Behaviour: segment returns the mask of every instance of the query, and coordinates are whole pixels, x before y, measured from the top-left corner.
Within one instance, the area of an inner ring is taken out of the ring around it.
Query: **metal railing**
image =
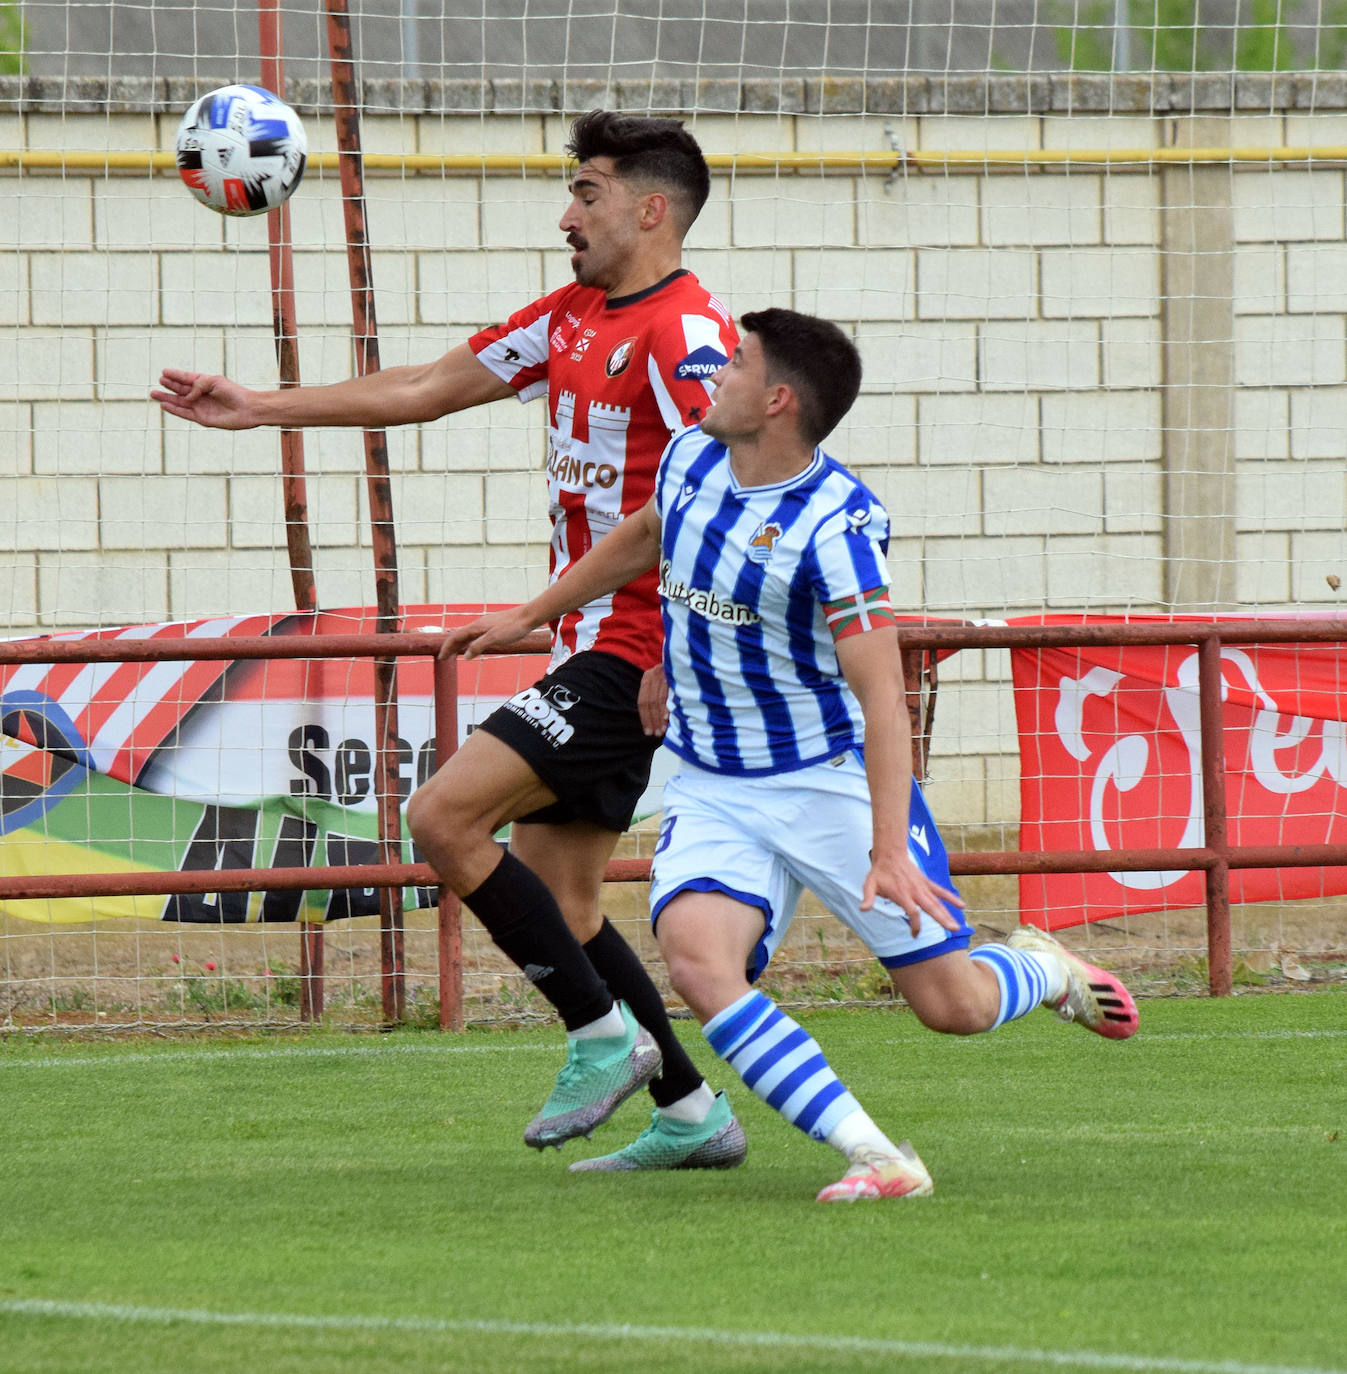
[[[1015,626],[936,623],[905,624],[901,631],[910,710],[919,727],[914,733],[917,771],[925,760],[920,725],[922,656],[966,648],[1035,650],[1091,646],[1178,645],[1197,648],[1204,831],[1202,847],[1035,852],[977,851],[950,854],[953,875],[1049,874],[1184,869],[1205,874],[1209,990],[1214,997],[1232,992],[1230,873],[1240,869],[1347,866],[1347,844],[1238,846],[1229,841],[1221,700],[1221,652],[1223,645],[1347,642],[1347,618],[1213,620],[1136,624]],[[0,664],[270,659],[435,657],[440,642],[435,636],[419,633],[140,640],[31,640],[0,643]],[[0,900],[67,897],[439,885],[438,875],[425,863],[202,870],[198,871],[0,877]],[[439,1022],[443,1029],[463,1026],[461,914],[457,896],[441,886],[438,919]],[[437,767],[454,752],[458,733],[457,660],[434,658],[433,691]],[[650,859],[620,858],[608,862],[606,882],[648,881]],[[404,979],[400,940],[381,939],[384,990]],[[321,1012],[321,965],[301,969],[306,991],[301,1012],[312,1018]],[[546,635],[536,633],[510,650],[518,655],[547,652]],[[401,1006],[401,999],[385,995],[384,1006]]]

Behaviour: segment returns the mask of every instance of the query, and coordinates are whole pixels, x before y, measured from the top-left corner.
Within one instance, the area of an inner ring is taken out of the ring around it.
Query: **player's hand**
[[[961,923],[947,910],[946,902],[962,910],[964,903],[957,894],[930,880],[907,855],[891,858],[874,856],[863,887],[862,910],[871,910],[877,897],[884,897],[900,906],[907,916],[911,933],[914,938],[918,935],[923,911],[928,914],[947,930],[956,931],[961,929]]]
[[[235,430],[254,428],[260,423],[253,405],[251,392],[222,376],[209,375],[175,369],[164,369],[160,379],[160,389],[151,391],[150,396],[167,413],[206,427]]]
[[[649,736],[662,736],[666,733],[669,715],[667,707],[668,693],[667,681],[662,666],[657,664],[646,671],[642,678],[638,694],[638,710],[644,733]]]
[[[469,623],[451,630],[447,635],[436,656],[442,660],[457,654],[467,659],[478,657],[489,649],[506,647],[529,634],[536,626],[524,612],[522,607],[514,607],[488,613]]]

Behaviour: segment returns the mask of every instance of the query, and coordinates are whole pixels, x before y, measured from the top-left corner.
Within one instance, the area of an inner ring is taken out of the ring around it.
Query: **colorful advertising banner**
[[[378,862],[372,660],[363,658],[0,665],[0,876],[327,866]],[[1012,664],[1021,766],[1021,849],[1030,852],[1202,846],[1204,840],[1196,650],[1194,646],[1014,650]],[[1347,842],[1347,667],[1337,645],[1228,646],[1222,653],[1229,840],[1236,845]],[[376,914],[378,891],[372,889],[8,900],[0,912],[43,922],[72,923],[122,916],[197,922],[328,920]],[[1057,928],[1131,912],[1198,905],[1204,898],[1201,872],[1175,871],[1022,876],[1021,915]],[[175,639],[373,633],[374,611],[354,609],[307,615],[251,616],[133,627],[59,638]],[[399,782],[404,799],[434,768],[432,661],[429,655],[398,660]],[[544,655],[460,662],[459,739],[502,702],[532,684],[547,668]],[[1237,870],[1231,877],[1231,900],[1252,901],[1347,892],[1347,869]],[[404,607],[403,630],[437,632],[480,614],[481,607]],[[638,817],[655,813],[673,758],[660,750]],[[1009,624],[1138,624],[1145,618],[1020,617]],[[407,907],[430,905],[433,889],[405,890]],[[419,859],[405,839],[403,859]]]
[[[377,863],[373,660],[361,658],[0,665],[0,875],[14,876]],[[195,894],[168,897],[105,897],[3,902],[0,908],[12,915],[62,924],[119,916],[185,921],[329,920],[377,913],[377,890]],[[255,616],[133,627],[58,638],[165,639],[373,633],[375,613],[357,609],[307,615]],[[404,799],[434,768],[432,660],[429,655],[398,660],[399,780]],[[459,739],[501,702],[545,672],[546,656],[490,657],[460,664]],[[402,629],[439,631],[480,614],[482,607],[404,607]],[[408,906],[431,904],[434,891],[410,888],[403,896]],[[416,859],[404,839],[404,860]]]
[[[1195,646],[1014,650],[1012,667],[1022,769],[1020,846],[1023,851],[1081,850],[1102,853],[1128,848],[1196,848],[1205,844],[1198,686],[1198,652]],[[1228,841],[1234,845],[1324,844],[1347,842],[1347,696],[1347,666],[1338,644],[1227,646],[1221,652]],[[1074,875],[1022,875],[1020,882],[1021,916],[1054,929],[1131,912],[1200,905],[1204,899],[1203,873],[1175,870]],[[1244,903],[1347,892],[1347,868],[1232,871],[1230,900]],[[1012,624],[1144,624],[1147,617],[1021,618]],[[1153,623],[1182,623],[1182,617],[1155,617]]]

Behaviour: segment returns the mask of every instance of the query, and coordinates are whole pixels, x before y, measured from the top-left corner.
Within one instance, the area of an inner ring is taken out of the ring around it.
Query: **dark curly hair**
[[[565,154],[582,164],[600,156],[610,158],[619,179],[655,186],[668,195],[682,234],[692,225],[710,193],[710,173],[699,145],[678,119],[629,116],[614,111],[594,110],[578,117],[572,124]]]
[[[782,308],[771,308],[741,316],[742,331],[757,335],[763,351],[769,381],[783,381],[794,389],[799,404],[801,434],[811,445],[816,445],[831,432],[850,408],[859,393],[863,366],[857,349],[845,332],[830,321]]]

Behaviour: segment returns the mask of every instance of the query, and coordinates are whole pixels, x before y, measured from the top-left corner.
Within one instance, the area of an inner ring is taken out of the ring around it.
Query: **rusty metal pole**
[[[462,1031],[464,1023],[462,985],[463,960],[460,898],[441,882],[438,892],[438,941],[439,1025],[442,1030]],[[436,767],[441,767],[456,750],[458,735],[458,658],[454,657],[434,660],[433,674],[435,746]]]
[[[919,783],[924,781],[929,757],[936,691],[937,687],[936,670],[937,657],[934,651],[904,646],[900,650],[911,739],[912,776]]]
[[[1215,853],[1215,862],[1205,871],[1209,991],[1212,996],[1230,996],[1233,986],[1229,876],[1230,870],[1222,705],[1221,639],[1218,630],[1204,635],[1199,644],[1199,692],[1205,847]]]
[[[281,430],[280,437],[283,506],[293,594],[297,611],[311,614],[318,609],[308,517],[303,434],[301,430]],[[277,355],[279,384],[283,388],[299,386],[300,376],[290,211],[288,200],[267,216],[274,343]],[[300,922],[299,956],[300,1018],[304,1022],[321,1020],[324,1004],[324,925],[319,922]],[[258,0],[258,12],[262,86],[284,99],[282,23],[278,0]]]
[[[359,99],[353,59],[349,14],[346,0],[327,0],[327,29],[352,305],[357,374],[363,376],[380,370],[371,257],[366,225],[359,119]],[[364,431],[365,463],[371,522],[376,591],[376,633],[396,633],[399,627],[398,572],[386,435],[382,429]],[[401,808],[397,722],[397,660],[380,658],[374,662],[375,731],[377,752],[376,783],[380,847],[383,863],[397,863],[401,856]],[[380,888],[380,931],[382,1007],[385,1022],[400,1022],[405,1016],[405,976],[402,890]]]

